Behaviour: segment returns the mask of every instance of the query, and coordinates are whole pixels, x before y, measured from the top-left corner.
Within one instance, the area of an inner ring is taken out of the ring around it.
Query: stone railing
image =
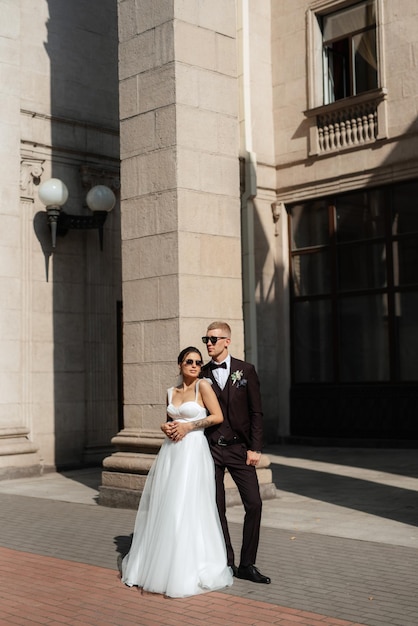
[[[362,146],[374,142],[379,139],[387,136],[386,127],[386,103],[384,90],[377,90],[363,95],[346,99],[307,111],[305,115],[311,120],[309,155],[319,155]]]
[[[375,141],[377,132],[377,107],[375,103],[354,106],[342,111],[317,116],[317,126],[319,150],[320,153],[335,150],[346,147]]]

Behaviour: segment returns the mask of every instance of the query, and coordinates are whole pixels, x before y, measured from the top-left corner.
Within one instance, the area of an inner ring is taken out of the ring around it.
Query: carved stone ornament
[[[42,166],[45,160],[32,158],[30,159],[22,159],[21,163],[20,184],[20,197],[23,199],[34,201],[34,187],[39,185],[42,174],[44,170]]]
[[[273,221],[275,225],[275,236],[279,236],[279,229],[278,225],[282,210],[284,209],[284,204],[285,203],[276,201],[271,204],[271,206]]]

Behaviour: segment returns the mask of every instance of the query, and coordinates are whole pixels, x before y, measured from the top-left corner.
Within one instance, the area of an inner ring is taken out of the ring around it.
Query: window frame
[[[309,7],[306,14],[307,38],[308,84],[308,110],[335,104],[334,102],[325,102],[324,75],[325,69],[323,50],[323,38],[321,26],[322,18],[327,15],[360,3],[362,0],[315,0]],[[385,75],[383,31],[382,27],[383,19],[383,0],[374,0],[376,11],[376,49],[378,90],[385,90],[386,79]],[[369,92],[361,92],[360,94],[346,97],[350,98],[363,97]],[[335,101],[341,103],[347,99],[343,98]]]

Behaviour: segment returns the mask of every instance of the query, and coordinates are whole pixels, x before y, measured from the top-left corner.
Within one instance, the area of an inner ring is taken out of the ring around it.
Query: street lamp
[[[91,229],[95,228],[99,230],[100,245],[100,249],[103,250],[103,227],[108,214],[114,207],[116,200],[114,193],[110,188],[104,185],[97,185],[91,188],[87,194],[86,199],[86,203],[92,213],[89,215],[77,215],[69,214],[63,211],[62,207],[66,202],[69,195],[68,190],[64,182],[57,178],[53,178],[42,183],[39,188],[38,192],[39,198],[46,207],[48,224],[51,230],[52,248],[56,248],[56,235],[65,235],[69,229]]]

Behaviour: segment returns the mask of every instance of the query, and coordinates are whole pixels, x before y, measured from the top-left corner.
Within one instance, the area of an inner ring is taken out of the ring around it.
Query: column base
[[[28,440],[27,435],[29,431],[24,427],[7,430],[4,429],[0,431],[0,480],[7,480],[41,475],[42,471],[42,464],[38,452],[38,447],[32,442]]]
[[[103,461],[102,483],[99,489],[98,505],[116,508],[136,509],[139,503],[148,472],[157,454],[125,452],[117,452]],[[276,488],[272,480],[272,472],[269,468],[270,460],[268,456],[263,454],[257,468],[257,472],[262,500],[272,499],[276,497]],[[227,506],[233,506],[242,503],[237,487],[228,472],[225,475],[226,502]]]
[[[261,499],[263,500],[267,500],[276,498],[276,487],[272,480],[272,472],[269,468],[270,464],[270,460],[268,456],[263,454],[256,469],[259,484]],[[224,479],[226,498],[226,506],[233,506],[242,504],[241,498],[238,490],[229,472],[226,471]]]

